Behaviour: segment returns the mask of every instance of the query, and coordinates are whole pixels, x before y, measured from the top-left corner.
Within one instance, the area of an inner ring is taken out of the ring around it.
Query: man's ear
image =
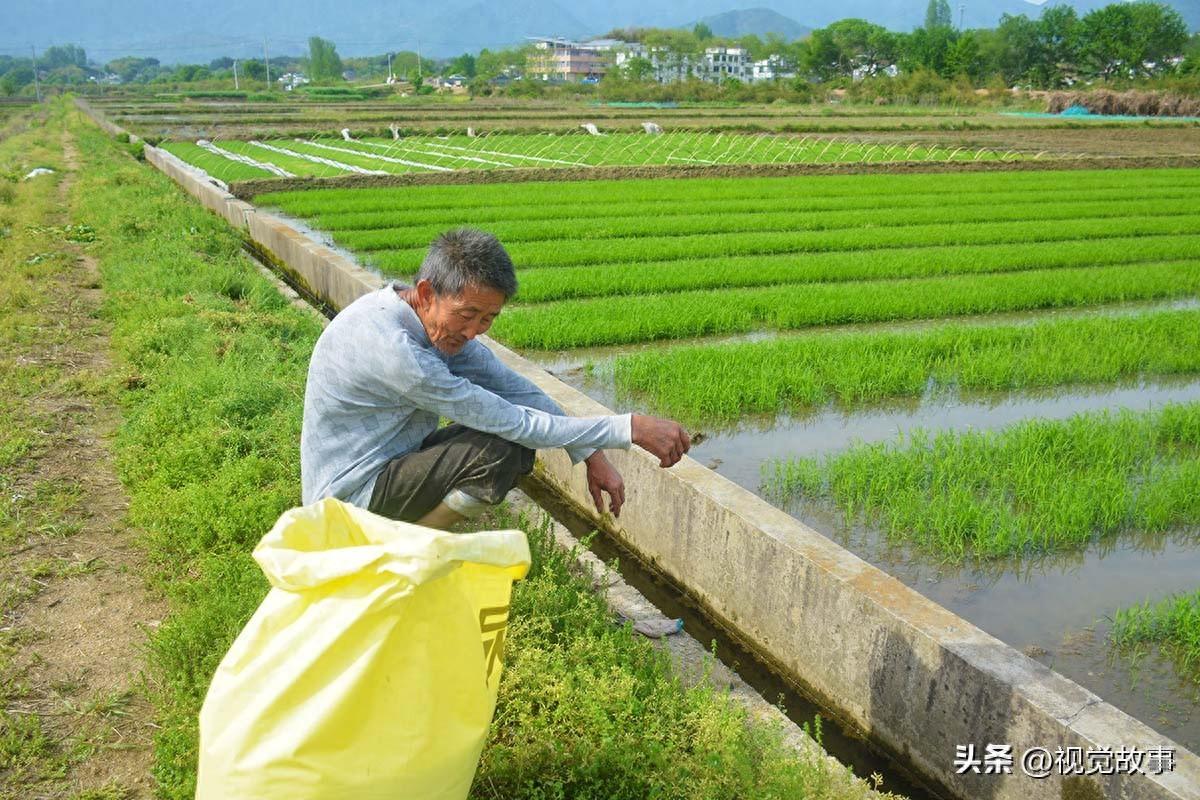
[[[422,279],[417,281],[415,288],[417,296],[422,308],[428,308],[434,296],[434,291],[431,282],[427,279]]]

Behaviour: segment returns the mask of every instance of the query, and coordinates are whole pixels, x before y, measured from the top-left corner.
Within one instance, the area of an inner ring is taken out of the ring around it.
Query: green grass
[[[120,470],[132,498],[130,517],[142,529],[175,611],[152,638],[150,657],[157,697],[156,777],[163,797],[184,798],[194,795],[197,712],[211,674],[226,649],[268,588],[248,552],[281,511],[299,502],[298,439],[306,364],[319,328],[311,317],[294,309],[241,257],[239,237],[155,172],[128,159],[90,126],[76,132],[89,165],[74,196],[77,209],[100,232],[98,249],[119,361],[138,376],[124,396],[125,420],[117,445]],[[536,564],[528,580],[517,585],[500,703],[472,796],[479,798],[863,797],[869,790],[823,760],[788,751],[773,728],[752,722],[725,694],[707,687],[687,688],[675,681],[664,653],[615,625],[587,581],[572,574],[565,556],[554,549],[544,528],[529,525]]]
[[[1064,421],[1028,420],[996,432],[934,432],[918,430],[893,443],[861,444],[823,459],[782,459],[764,465],[764,491],[779,503],[830,497],[850,520],[862,518],[881,528],[889,537],[950,560],[999,557],[1083,546],[1096,538],[1133,530],[1162,531],[1200,524],[1200,404],[1169,405],[1152,414],[1123,411],[1081,414]]]
[[[632,302],[620,297],[565,301],[506,309],[491,329],[496,337],[515,347],[547,349],[622,344],[664,339],[747,332],[761,328],[787,330],[815,326],[957,316],[1041,309],[1078,307],[1115,302],[1193,296],[1200,287],[1200,261],[1183,261],[1159,264],[1031,271],[1005,274],[956,276],[895,281],[877,281],[686,292],[643,296]]]
[[[786,338],[775,341],[649,350],[618,357],[614,363],[614,380],[617,390],[644,400],[660,413],[700,424],[729,424],[749,413],[802,412],[833,402],[846,409],[895,397],[920,397],[930,392],[967,391],[1004,391],[1069,384],[1111,382],[1143,376],[1200,373],[1200,311],[1175,311],[1127,317],[1091,317],[1013,326],[942,326],[926,331],[886,333],[835,333]]]
[[[1189,594],[1180,594],[1154,603],[1148,602],[1119,610],[1114,617],[1110,638],[1120,649],[1135,650],[1150,645],[1157,645],[1176,665],[1178,673],[1193,682],[1200,683],[1200,591]]]

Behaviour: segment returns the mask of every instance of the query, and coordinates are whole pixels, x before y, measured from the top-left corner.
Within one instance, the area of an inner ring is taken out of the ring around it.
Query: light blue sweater
[[[563,410],[533,383],[504,366],[486,346],[471,340],[457,355],[447,356],[432,345],[415,311],[389,285],[359,298],[340,312],[319,337],[310,362],[306,387],[301,444],[302,491],[304,505],[331,496],[364,508],[369,504],[376,478],[390,459],[417,450],[443,417],[480,431],[492,433],[532,449],[564,447],[575,464],[600,448],[628,448],[631,443],[631,415],[582,418],[565,416]]]

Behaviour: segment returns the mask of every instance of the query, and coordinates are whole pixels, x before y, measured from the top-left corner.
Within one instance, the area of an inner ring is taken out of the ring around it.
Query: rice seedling
[[[517,242],[506,248],[518,267],[574,266],[615,262],[664,261],[710,257],[812,252],[876,250],[884,248],[1030,242],[1046,242],[1138,236],[1195,234],[1200,228],[1200,214],[1166,217],[1134,217],[1063,220],[1049,226],[1038,220],[1010,222],[955,223],[951,220],[932,224],[882,228],[853,228],[824,231],[783,231],[642,236],[635,238],[604,240]],[[383,269],[402,272],[422,259],[425,247],[381,250],[367,260]],[[386,242],[375,242],[376,246],[386,246]]]
[[[553,267],[520,269],[520,302],[539,303],[564,299],[649,294],[690,290],[923,277],[1138,263],[1191,258],[1200,250],[1200,234],[1131,237],[1057,242],[897,248],[874,250],[689,259],[618,264],[614,263],[565,268]]]
[[[850,408],[894,397],[919,397],[930,392],[958,390],[1004,391],[1068,384],[1111,382],[1142,376],[1200,372],[1200,311],[1189,310],[1124,317],[1090,317],[1025,325],[983,326],[947,325],[924,331],[883,333],[831,333],[760,342],[650,350],[618,357],[613,364],[616,389],[637,397],[664,414],[701,424],[729,424],[750,413],[809,410],[832,402]]]
[[[1065,421],[1027,420],[996,432],[935,432],[918,430],[891,443],[862,444],[824,459],[777,460],[764,465],[764,492],[780,503],[830,497],[850,519],[864,519],[881,528],[889,537],[948,559],[989,558],[1083,546],[1096,538],[1131,530],[1162,531],[1200,523],[1200,403],[1169,405],[1156,412],[1136,413],[1126,410],[1077,415]]]
[[[500,206],[462,206],[440,202],[424,208],[399,209],[383,204],[360,210],[356,199],[318,204],[307,202],[313,195],[324,196],[325,191],[258,196],[259,204],[278,207],[283,212],[305,217],[312,225],[328,231],[397,228],[425,225],[452,226],[584,218],[591,222],[613,218],[656,216],[663,218],[700,215],[802,213],[845,211],[904,211],[947,207],[944,194],[922,194],[882,197],[805,195],[781,196],[766,202],[761,198],[692,197],[621,202],[615,200],[598,207],[594,202],[511,203]],[[955,195],[956,208],[1021,206],[1031,208],[1060,203],[1091,203],[1109,205],[1152,200],[1176,200],[1182,202],[1194,200],[1197,188],[1168,186],[1153,188],[1127,186],[1120,189],[1078,191],[1071,187],[1040,189],[1033,197],[1027,192],[962,192]],[[408,187],[415,192],[429,187]]]
[[[548,349],[631,343],[653,340],[748,332],[757,329],[789,330],[822,325],[920,319],[1039,309],[1076,307],[1127,301],[1192,296],[1200,286],[1200,262],[1192,260],[1157,264],[1029,271],[1005,274],[967,275],[894,281],[873,281],[684,292],[641,296],[633,303],[620,296],[507,308],[492,329],[495,336],[513,346]]]
[[[270,193],[255,198],[260,205],[279,207],[302,217],[329,210],[409,212],[538,206],[554,211],[567,206],[604,208],[614,204],[653,203],[669,206],[700,200],[747,200],[769,205],[771,201],[790,202],[802,197],[817,201],[886,202],[924,196],[946,205],[948,197],[992,192],[1023,193],[1026,198],[1037,198],[1042,191],[1133,196],[1132,191],[1185,190],[1200,188],[1200,170],[1177,169],[1173,170],[1098,170],[1094,171],[954,174],[882,174],[843,176],[800,176],[781,178],[704,178],[677,180],[645,179],[565,182],[499,183],[464,186],[441,185],[397,188],[360,188]],[[222,142],[221,146],[233,149],[234,142]]]
[[[1116,611],[1109,637],[1113,643],[1123,650],[1134,650],[1147,645],[1157,645],[1176,665],[1178,673],[1193,682],[1200,683],[1200,591],[1189,594],[1181,594],[1166,598],[1156,603],[1147,602]]]
[[[951,222],[956,226],[971,223],[1035,221],[1039,222],[1187,216],[1194,217],[1200,212],[1200,193],[1191,199],[1127,200],[1123,203],[1093,202],[1031,205],[955,207],[951,214],[943,207],[912,209],[898,215],[893,209],[810,212],[802,215],[792,212],[768,212],[716,215],[706,212],[689,215],[608,217],[581,224],[579,217],[542,220],[486,223],[479,226],[498,237],[509,249],[518,249],[520,243],[627,239],[638,237],[676,237],[725,233],[784,232],[901,228]],[[364,230],[338,230],[332,235],[343,246],[360,251],[398,249],[424,246],[449,226],[444,222],[435,224]]]
[[[208,151],[191,142],[172,142],[161,145],[164,149],[186,162],[201,169],[211,176],[226,182],[242,180],[275,177],[267,170],[228,159]]]

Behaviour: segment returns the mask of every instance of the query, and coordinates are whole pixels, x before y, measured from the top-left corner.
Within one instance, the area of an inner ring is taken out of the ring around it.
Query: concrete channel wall
[[[943,793],[973,800],[1152,798],[1200,800],[1200,758],[1071,681],[961,619],[746,490],[688,458],[666,471],[646,452],[637,448],[610,454],[625,478],[629,497],[620,520],[595,519],[582,468],[573,468],[561,451],[540,452],[536,474],[567,503],[620,540],[652,568],[672,580],[733,635],[842,720],[866,734]],[[382,284],[381,279],[274,217],[240,201],[164,151],[147,146],[145,156],[203,204],[241,229],[297,283],[339,309]],[[587,416],[613,412],[497,343],[486,342],[506,364],[535,382],[570,413]],[[1033,748],[1045,748],[1051,758],[1059,748],[1101,754],[1100,768],[1086,774],[1027,776],[1022,757]],[[1129,764],[1119,754],[1173,748],[1174,770],[1160,775],[1105,769],[1104,752],[1113,754],[1115,764]],[[954,763],[960,748],[972,747],[980,759],[989,745],[1009,746],[1014,760],[996,774],[957,773]]]

